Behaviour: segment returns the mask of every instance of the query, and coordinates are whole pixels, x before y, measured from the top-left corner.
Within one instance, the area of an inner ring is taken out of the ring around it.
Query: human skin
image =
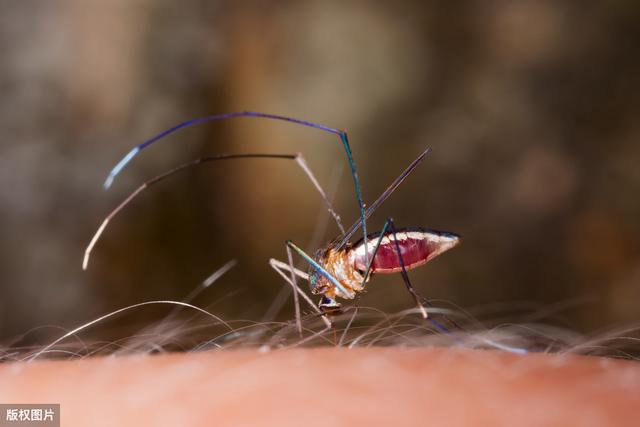
[[[375,425],[395,426],[416,425],[452,426],[463,425],[504,426],[638,426],[640,421],[640,366],[637,362],[583,356],[538,354],[521,355],[460,348],[362,348],[349,350],[342,348],[276,350],[264,353],[254,350],[233,350],[175,354],[104,357],[59,361],[14,362],[0,365],[0,403],[61,403],[62,426],[118,426],[141,425],[165,426],[257,425],[294,426]]]

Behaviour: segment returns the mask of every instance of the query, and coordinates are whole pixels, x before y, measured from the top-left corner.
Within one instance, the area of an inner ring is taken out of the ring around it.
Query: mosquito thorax
[[[341,284],[348,293],[346,294],[320,272],[312,268],[309,272],[311,290],[313,294],[320,294],[332,299],[338,297],[348,299],[354,298],[355,294],[363,289],[363,274],[356,269],[353,262],[352,246],[349,243],[342,248],[338,249],[332,246],[317,251],[314,256],[314,260],[319,264]]]

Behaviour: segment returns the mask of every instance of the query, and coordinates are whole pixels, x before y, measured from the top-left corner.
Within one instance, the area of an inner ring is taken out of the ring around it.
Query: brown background
[[[61,333],[47,324],[69,328],[125,305],[152,299],[180,299],[227,260],[238,257],[240,265],[195,302],[228,319],[261,319],[283,286],[267,265],[268,257],[284,258],[283,240],[290,238],[309,250],[337,234],[314,191],[294,165],[279,161],[245,161],[200,167],[153,188],[113,222],[96,248],[88,273],[80,271],[82,251],[104,215],[143,180],[200,155],[251,151],[303,153],[348,224],[357,217],[356,204],[343,152],[335,138],[313,130],[267,121],[242,119],[189,129],[144,152],[106,194],[100,187],[107,172],[130,147],[164,129],[196,116],[247,109],[290,115],[349,130],[366,200],[371,202],[400,171],[427,146],[433,146],[433,154],[370,221],[373,231],[391,214],[399,226],[424,226],[463,234],[463,245],[411,275],[419,291],[430,297],[450,301],[487,319],[498,316],[518,320],[536,312],[544,322],[584,332],[638,321],[640,294],[640,120],[639,74],[640,6],[634,1],[579,2],[561,1],[393,2],[264,2],[75,1],[59,3],[5,2],[0,7],[0,130],[0,340],[11,344],[16,335],[29,332],[20,343],[44,342]],[[398,277],[375,279],[363,303],[393,312],[411,305]],[[148,308],[94,330],[96,339],[125,336],[167,312]],[[291,317],[289,304],[278,317]]]

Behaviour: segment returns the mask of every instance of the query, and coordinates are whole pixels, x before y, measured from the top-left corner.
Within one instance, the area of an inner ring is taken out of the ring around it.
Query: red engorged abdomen
[[[424,264],[428,261],[430,255],[435,249],[426,236],[419,233],[414,232],[412,233],[398,233],[398,243],[403,262],[406,269],[414,268]],[[387,235],[381,243],[372,265],[371,273],[391,273],[401,271],[401,263],[397,253],[396,245],[391,236]],[[364,246],[362,243],[359,247],[353,248],[356,252],[354,259],[355,268],[362,271],[366,270],[364,251]],[[368,242],[367,247],[369,254],[373,254],[378,239]]]

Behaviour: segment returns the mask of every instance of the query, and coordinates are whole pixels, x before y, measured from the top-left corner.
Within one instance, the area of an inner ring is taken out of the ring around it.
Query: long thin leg
[[[337,135],[342,135],[344,131],[328,127],[323,125],[283,116],[248,111],[239,112],[208,116],[189,120],[176,125],[137,145],[126,154],[113,168],[110,172],[104,183],[105,189],[108,189],[112,184],[115,178],[140,151],[160,140],[184,128],[208,122],[219,121],[239,117],[257,117],[290,122],[314,128]]]
[[[284,269],[288,271],[291,269],[290,265],[288,264],[273,258],[272,257],[269,261],[270,266],[274,268],[280,269]],[[294,267],[293,272],[300,278],[304,280],[309,280],[309,275],[305,272],[298,269]]]
[[[384,236],[392,220],[387,219],[384,224],[382,229],[379,235],[380,237],[377,242],[366,269],[365,274],[362,281],[362,288],[366,283],[370,275],[371,269],[375,258],[379,249]]]
[[[291,271],[291,266],[288,264],[272,258],[269,261],[270,266],[288,283],[291,285],[293,290],[297,293],[308,303],[310,307],[320,315],[327,326],[331,327],[331,322],[328,318],[313,302],[306,293],[299,288],[284,271],[293,272],[297,276],[303,278],[304,280],[308,280],[308,275],[294,267]]]
[[[306,261],[314,270],[318,272],[324,276],[346,296],[352,298],[355,296],[354,293],[348,290],[332,275],[325,269],[320,265],[310,256],[300,248],[291,241],[289,240],[285,242],[285,243],[288,248],[292,249]],[[292,284],[295,282],[294,273],[294,269],[292,265],[290,266],[292,277],[291,279],[288,278]],[[320,310],[314,306],[318,311]]]
[[[301,154],[277,154],[255,153],[248,153],[244,154],[225,154],[203,157],[176,167],[145,182],[135,190],[111,212],[107,216],[103,221],[91,240],[85,251],[83,262],[83,269],[86,270],[92,250],[99,238],[110,221],[126,206],[144,190],[162,180],[191,167],[218,160],[247,159],[254,158],[277,159],[295,160],[310,180],[321,196],[329,212],[333,217],[340,229],[343,230],[342,224],[326,194],[309,168]]]
[[[345,230],[339,215],[335,211],[326,194],[316,179],[313,173],[312,173],[303,156],[299,153],[296,158],[296,161],[298,164],[307,175],[310,180],[317,190],[321,195],[325,203],[327,209],[330,214],[334,219],[337,225],[340,230],[341,234],[345,234]]]
[[[430,146],[408,166],[376,200],[376,201],[369,206],[365,212],[364,219],[368,219],[375,211],[399,186],[415,169],[431,151]],[[356,231],[360,228],[362,221],[359,220],[355,222],[337,242],[336,248],[339,249],[345,246]]]
[[[446,333],[450,333],[449,329],[434,319],[428,316],[428,314],[421,300],[428,301],[419,295],[412,285],[409,279],[396,234],[396,229],[392,218],[388,218],[385,224],[388,223],[393,235],[393,239],[395,244],[396,252],[400,262],[402,276],[407,289],[413,298],[424,319],[430,320],[437,328]]]
[[[300,308],[298,292],[294,291],[293,293],[294,299],[295,312],[296,320],[296,325],[300,336],[302,339],[302,329]],[[298,288],[296,279],[296,275],[294,271],[295,267],[294,267],[291,249],[287,244],[286,247],[287,257],[290,269],[290,273],[291,281],[295,290]]]
[[[356,301],[353,306],[353,310],[354,312],[351,317],[346,326],[337,344],[338,347],[342,347],[345,339],[350,328],[359,310],[359,306],[357,305],[357,301]]]
[[[379,238],[369,259],[366,270],[361,283],[361,287],[363,289],[369,278],[372,266],[382,241],[382,238]],[[354,312],[341,336],[337,346],[342,346],[348,330],[355,318],[359,309],[359,301],[360,295],[357,295],[354,299],[353,305]],[[379,234],[380,236],[384,236],[389,226],[390,221],[386,220],[380,233]]]
[[[373,251],[362,281],[362,286],[364,286],[369,277],[373,263],[383,239],[389,227],[392,230],[393,238],[402,270],[403,279],[408,290],[414,299],[424,319],[429,318],[428,314],[421,302],[421,300],[428,302],[424,297],[421,297],[413,287],[409,279],[396,235],[396,230],[392,218],[387,218],[379,235],[380,236]],[[434,320],[432,319],[433,322],[438,323],[439,329],[447,329]]]
[[[384,225],[388,223],[393,235],[393,239],[395,243],[396,250],[401,266],[403,279],[408,290],[414,299],[422,314],[423,318],[427,319],[440,330],[448,334],[450,333],[449,329],[441,323],[431,317],[429,317],[425,308],[421,302],[422,299],[427,305],[431,305],[427,299],[419,295],[417,291],[413,288],[409,279],[396,235],[396,229],[392,218],[388,218]],[[499,349],[517,354],[526,354],[527,350],[508,346],[500,344],[485,338],[481,338],[482,341]],[[443,314],[442,317],[462,332],[468,333],[465,329],[460,326],[454,321]]]
[[[337,279],[305,252],[291,241],[289,239],[286,243],[287,247],[295,251],[317,272],[321,274],[325,277],[342,292],[345,297],[352,298],[356,295],[344,287]],[[323,330],[316,333],[311,336],[306,338],[298,343],[297,344],[298,346],[310,341],[321,335],[327,331],[333,326],[330,322]],[[293,268],[292,264],[290,268]],[[322,301],[326,298],[325,296]]]
[[[401,267],[401,273],[407,289],[412,296],[416,304],[422,315],[425,319],[429,317],[426,310],[420,301],[422,297],[416,292],[411,283],[409,279],[408,275],[397,238],[396,233],[396,228],[393,222],[393,218],[388,218],[385,224],[388,224],[392,232],[394,243],[396,250],[397,255],[399,259]]]
[[[136,146],[125,155],[111,170],[104,183],[104,188],[107,189],[111,186],[115,178],[122,170],[140,151],[167,136],[184,128],[204,123],[242,117],[252,117],[283,121],[313,128],[333,134],[338,135],[345,151],[349,165],[351,169],[353,180],[361,217],[360,220],[363,231],[363,240],[366,248],[367,233],[364,204],[362,198],[360,185],[355,163],[349,143],[346,131],[307,121],[289,117],[251,111],[243,111],[224,114],[214,115],[194,119],[183,122],[168,129],[148,140]]]

